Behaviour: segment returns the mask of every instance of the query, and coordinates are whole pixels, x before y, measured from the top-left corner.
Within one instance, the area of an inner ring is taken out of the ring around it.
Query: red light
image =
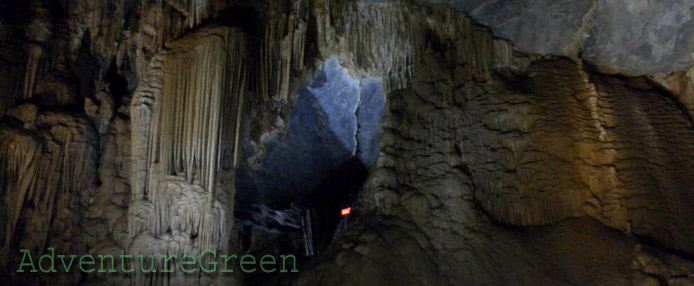
[[[351,210],[351,207],[348,207],[341,210],[341,215],[344,215],[342,216],[350,214]]]

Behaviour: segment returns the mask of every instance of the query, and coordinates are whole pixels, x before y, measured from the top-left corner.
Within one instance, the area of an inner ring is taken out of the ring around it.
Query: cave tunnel
[[[297,91],[298,97],[290,113],[286,131],[276,135],[266,143],[266,150],[254,164],[243,164],[237,173],[236,222],[244,227],[245,241],[244,249],[255,252],[258,245],[252,245],[251,241],[257,242],[259,234],[276,229],[282,232],[300,233],[299,240],[303,240],[303,244],[268,242],[269,247],[290,247],[294,251],[310,256],[325,249],[333,240],[336,234],[346,223],[340,212],[344,208],[350,207],[358,197],[358,193],[379,153],[379,122],[384,113],[385,99],[379,78],[369,77],[355,78],[333,58],[329,58]]]

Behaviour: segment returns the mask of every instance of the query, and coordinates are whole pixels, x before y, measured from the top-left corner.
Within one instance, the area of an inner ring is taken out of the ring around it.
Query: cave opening
[[[322,251],[332,243],[339,232],[346,224],[346,216],[341,215],[340,210],[347,207],[352,207],[367,176],[379,153],[379,124],[385,108],[385,101],[380,78],[366,76],[359,78],[354,77],[334,58],[330,58],[298,88],[296,100],[289,114],[285,131],[265,134],[266,141],[263,153],[259,155],[253,150],[247,151],[236,178],[236,202],[235,215],[238,226],[243,228],[241,245],[244,252],[257,254],[270,253],[297,253],[309,257]],[[251,164],[247,160],[251,155],[257,157]]]

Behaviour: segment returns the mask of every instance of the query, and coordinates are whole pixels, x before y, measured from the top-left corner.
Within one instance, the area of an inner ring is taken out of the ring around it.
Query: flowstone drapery
[[[205,29],[178,41],[156,58],[141,89],[136,92],[132,109],[134,119],[132,128],[139,137],[134,138],[133,151],[135,158],[132,197],[134,201],[130,206],[129,222],[131,249],[134,253],[154,251],[146,241],[155,241],[159,252],[178,255],[198,253],[205,249],[226,249],[233,221],[233,188],[230,175],[236,166],[238,151],[238,139],[247,83],[246,73],[246,35],[239,30],[227,27],[214,27]]]

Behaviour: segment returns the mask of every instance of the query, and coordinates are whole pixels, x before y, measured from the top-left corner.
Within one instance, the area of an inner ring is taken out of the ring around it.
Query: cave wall
[[[677,70],[687,69],[691,63],[691,52],[694,47],[692,17],[693,2],[682,0],[655,1],[641,0],[623,0],[617,1],[603,0],[539,1],[524,0],[520,1],[452,0],[417,0],[426,3],[446,3],[461,11],[469,13],[471,17],[480,23],[491,28],[496,36],[513,41],[519,49],[534,53],[572,56],[581,58],[605,72],[638,75],[647,75],[660,72],[668,73]]]
[[[642,78],[616,78],[599,74],[577,62],[562,58],[537,59],[522,70],[500,70],[482,75],[460,85],[451,85],[457,75],[449,70],[432,68],[450,60],[432,51],[416,64],[427,72],[414,74],[410,88],[388,94],[389,108],[382,123],[382,154],[364,189],[365,203],[374,210],[345,231],[342,238],[299,282],[303,285],[351,285],[376,281],[380,284],[451,285],[565,285],[638,285],[650,283],[690,283],[691,262],[652,251],[655,245],[681,253],[689,253],[689,224],[685,222],[691,197],[687,192],[691,167],[668,169],[688,162],[689,150],[672,157],[656,150],[666,150],[669,155],[689,147],[690,121],[687,110],[679,107],[672,95]],[[515,232],[497,226],[546,225]],[[579,250],[586,241],[592,241],[585,251]],[[423,262],[408,257],[431,257]],[[661,160],[674,160],[678,163],[655,163]],[[671,275],[680,268],[683,276]],[[663,268],[653,272],[653,265]],[[623,234],[633,233],[638,239]]]
[[[11,282],[48,284],[243,283],[239,273],[228,276],[171,276],[113,274],[21,275],[13,271],[22,257],[11,254],[29,248],[36,257],[49,246],[65,253],[195,253],[207,247],[238,251],[240,230],[234,223],[236,169],[271,152],[272,139],[289,131],[292,111],[301,98],[301,88],[323,64],[338,63],[342,72],[362,81],[359,89],[380,89],[385,95],[385,116],[357,123],[381,134],[379,143],[364,140],[368,159],[371,174],[359,193],[358,212],[337,241],[284,284],[314,285],[381,284],[452,285],[470,284],[629,285],[643,283],[692,283],[694,244],[692,183],[694,68],[690,68],[692,45],[691,5],[685,1],[546,1],[446,1],[460,11],[426,1],[353,1],[302,0],[292,1],[10,1],[0,2],[0,160],[2,275]]]
[[[689,224],[674,225],[681,214],[666,219],[662,215],[689,208],[680,204],[691,200],[685,192],[677,202],[657,199],[674,195],[687,186],[674,186],[641,172],[668,174],[690,169],[664,171],[651,164],[654,155],[639,149],[643,141],[622,140],[615,148],[605,147],[590,102],[611,99],[615,106],[648,107],[658,104],[676,109],[663,94],[647,103],[629,98],[627,92],[643,92],[647,86],[628,87],[628,83],[617,80],[589,79],[599,85],[599,100],[577,95],[587,73],[580,64],[565,59],[539,60],[529,66],[526,74],[493,76],[452,89],[444,83],[452,80],[450,72],[415,74],[411,89],[395,92],[388,97],[390,108],[383,123],[382,154],[364,189],[366,200],[375,210],[345,230],[343,237],[300,281],[300,285],[351,285],[375,281],[379,284],[452,285],[638,285],[662,281],[688,285],[692,262],[653,251],[653,239],[639,240],[624,233],[632,233],[639,237],[650,236],[669,248],[687,252],[690,234],[684,234]],[[648,130],[637,118],[630,117],[615,128],[610,126],[606,134],[638,124],[640,132],[626,132],[633,136]],[[660,118],[672,126],[689,121],[680,109]],[[598,158],[615,158],[609,163],[596,162],[594,157],[580,158],[584,154],[599,155],[601,150],[615,154]],[[544,225],[513,231],[498,226],[529,225]],[[666,196],[653,190],[671,188]],[[532,84],[534,77],[543,79],[538,85]],[[638,183],[618,178],[639,178]],[[682,153],[676,157],[684,161],[688,155]],[[594,186],[604,187],[603,191],[590,190]],[[686,139],[673,151],[687,145]],[[409,259],[423,256],[430,258],[426,260]],[[687,182],[684,174],[676,181]],[[606,114],[620,114],[611,108]],[[682,277],[673,274],[680,269]],[[438,64],[434,61],[418,65]],[[484,116],[496,112],[497,117]]]

